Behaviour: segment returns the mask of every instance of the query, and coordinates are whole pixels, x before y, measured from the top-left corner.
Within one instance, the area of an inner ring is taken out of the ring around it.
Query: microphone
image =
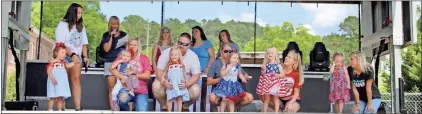
[[[111,38],[114,38],[114,34],[110,33]],[[113,29],[112,32],[117,32],[117,29]]]

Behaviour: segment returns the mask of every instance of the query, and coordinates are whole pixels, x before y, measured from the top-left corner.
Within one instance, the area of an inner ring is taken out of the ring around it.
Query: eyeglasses
[[[237,52],[237,50],[223,50],[224,53],[230,53]]]
[[[189,46],[189,43],[184,43],[179,41],[178,44],[178,45],[185,46],[185,47]]]

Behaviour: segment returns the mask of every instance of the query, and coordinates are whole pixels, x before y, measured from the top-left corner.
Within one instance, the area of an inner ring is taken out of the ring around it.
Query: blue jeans
[[[354,113],[372,113],[366,110],[367,104],[367,103],[361,100],[360,101],[360,107],[359,111],[355,111]],[[381,103],[381,99],[377,98],[376,99],[372,99],[372,104],[374,111],[373,113],[377,113],[378,108],[379,108]]]
[[[66,63],[70,63],[74,61],[72,59],[70,56],[66,56],[64,60]],[[83,62],[81,57],[79,56],[78,56],[80,64],[81,63]]]
[[[148,111],[148,94],[135,94],[135,96],[134,97],[130,95],[129,94],[127,90],[123,89],[121,90],[120,91],[118,96],[119,102],[119,106],[121,111],[129,111],[129,102],[133,101],[134,103],[134,110],[136,111],[140,111],[144,112]],[[123,96],[128,96],[127,99],[121,98],[120,97]]]

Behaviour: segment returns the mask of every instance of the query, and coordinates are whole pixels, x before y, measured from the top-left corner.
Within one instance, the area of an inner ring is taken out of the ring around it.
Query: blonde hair
[[[275,53],[275,57],[274,55],[275,59],[275,61],[278,63],[280,63],[280,60],[278,56],[277,49],[274,47],[268,47],[263,61],[264,66],[268,61],[269,63],[269,58],[267,58],[268,51],[271,49],[274,49]]]
[[[133,55],[129,52],[131,51],[126,50],[122,50],[119,54],[119,57],[123,55],[124,54],[129,54],[131,56]]]
[[[304,77],[302,63],[300,54],[299,54],[294,50],[290,50],[292,51],[289,51],[287,55],[294,54],[293,58],[296,62],[297,61],[293,66],[293,69],[298,71],[299,73],[299,85],[303,85],[304,81]]]
[[[355,51],[355,52],[350,53],[349,57],[355,57],[358,63],[358,66],[357,66],[359,70],[363,73],[367,73],[370,69],[371,71],[371,65],[366,62],[366,57],[363,52],[359,51]]]
[[[138,38],[131,38],[129,39],[128,40],[126,44],[126,48],[128,46],[130,42],[135,41],[138,43],[139,46],[139,43],[138,40],[139,42]],[[139,50],[139,49],[138,48],[138,50]]]
[[[169,40],[171,40],[167,43],[170,43],[167,45],[172,46],[173,46],[173,43],[171,33],[169,28],[167,27],[163,27],[160,31],[160,36],[157,42],[157,45],[162,46],[163,44],[164,39],[163,34],[163,33],[166,29],[169,33]]]
[[[139,52],[140,54],[139,44],[139,40],[138,39],[140,38],[129,38],[127,42],[126,43],[126,48],[128,49],[129,44],[134,41],[136,41],[137,45],[138,45],[138,49],[133,53],[136,54],[132,56],[136,56]]]
[[[333,57],[333,62],[337,56],[340,57],[344,57],[344,54],[339,52],[334,52]],[[342,63],[344,64],[344,59]]]
[[[108,30],[110,34],[112,31],[112,21],[117,21],[118,25],[117,31],[118,30],[120,29],[120,21],[118,17],[116,16],[111,16],[108,23]]]
[[[231,43],[222,43],[220,49],[222,52],[226,46],[231,48],[233,47],[229,44]]]
[[[174,46],[170,48],[169,59],[168,65],[166,66],[169,66],[172,62],[170,57],[172,52],[175,51],[178,55],[179,53],[179,63],[182,64],[182,54],[180,48],[178,46]]]

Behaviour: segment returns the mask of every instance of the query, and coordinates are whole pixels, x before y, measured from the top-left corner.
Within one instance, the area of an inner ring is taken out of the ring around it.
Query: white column
[[[399,94],[400,96],[399,89],[399,80],[402,76],[401,67],[402,62],[401,57],[401,47],[403,44],[403,34],[402,15],[402,2],[400,1],[392,1],[392,5],[393,27],[393,37],[392,39],[393,43],[392,48],[393,46],[392,55],[392,73],[391,77],[394,82],[391,87],[392,95],[392,109],[393,107],[392,113],[398,113],[400,112],[399,99]]]
[[[25,94],[26,85],[25,87],[26,83],[26,54],[27,50],[20,50],[19,60],[20,62],[21,68],[20,72],[19,85],[19,92],[20,94],[19,99],[22,101],[26,100],[25,99],[24,92]]]
[[[0,42],[1,63],[0,67],[1,73],[1,102],[0,107],[3,111],[5,99],[6,78],[7,64],[7,58],[8,50],[7,52],[8,46],[8,36],[9,38],[8,29],[8,11],[9,13],[11,9],[11,2],[3,1],[2,0],[1,9],[1,16],[4,18],[1,18],[1,44]]]

